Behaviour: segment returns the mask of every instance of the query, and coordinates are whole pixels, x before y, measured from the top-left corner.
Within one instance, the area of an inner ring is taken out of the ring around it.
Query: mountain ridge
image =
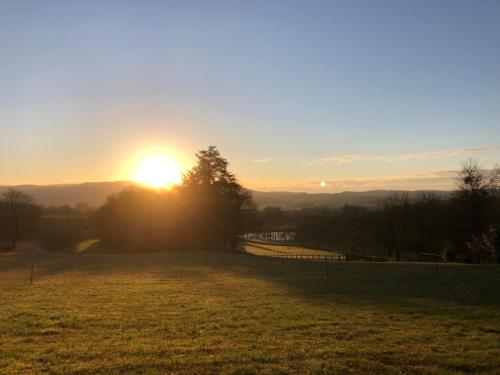
[[[340,207],[346,204],[373,207],[390,194],[398,192],[407,192],[411,195],[415,195],[421,192],[432,192],[438,194],[448,194],[450,191],[436,190],[420,190],[416,191],[394,190],[383,190],[379,189],[360,192],[347,191],[335,193],[315,193],[280,191],[251,191],[255,202],[258,207],[277,206],[287,209],[300,209],[318,207],[328,207],[333,208]],[[99,182],[67,183],[45,185],[27,184],[11,186],[0,185],[0,193],[9,188],[15,188],[30,194],[40,204],[48,206],[72,205],[83,203],[93,207],[97,207],[103,204],[109,195],[137,186],[133,181],[103,181]]]

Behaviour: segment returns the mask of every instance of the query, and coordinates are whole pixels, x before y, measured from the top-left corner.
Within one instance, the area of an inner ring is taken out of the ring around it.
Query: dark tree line
[[[19,241],[36,240],[46,249],[53,251],[60,251],[65,250],[82,241],[93,237],[90,225],[90,219],[93,214],[93,210],[85,204],[78,204],[73,207],[67,206],[54,207],[37,205],[31,196],[17,189],[7,189],[0,197],[0,246],[5,250],[14,250],[18,245]]]
[[[426,193],[411,196],[404,192],[391,194],[375,208],[360,207],[347,205],[339,209],[317,208],[287,211],[275,206],[256,211],[251,197],[228,169],[228,163],[214,146],[197,153],[197,165],[185,174],[182,184],[169,191],[135,188],[110,196],[105,204],[96,211],[83,204],[72,207],[43,207],[36,205],[31,197],[19,191],[11,189],[0,195],[0,239],[4,248],[14,249],[20,240],[37,239],[48,250],[65,250],[86,239],[99,238],[103,246],[110,249],[144,251],[185,250],[236,250],[240,234],[258,231],[292,231],[299,243],[331,248],[346,252],[382,256],[396,260],[415,259],[417,254],[425,253],[440,254],[444,259],[484,262],[500,258],[500,172],[498,168],[488,171],[482,170],[472,159],[465,163],[457,178],[457,190],[445,195]]]
[[[136,189],[124,191],[116,195],[111,196],[103,206],[97,210],[95,217],[95,227],[97,236],[105,246],[117,249],[146,250],[235,250],[238,238],[244,227],[244,219],[253,207],[250,196],[228,169],[228,163],[213,145],[197,154],[197,164],[185,174],[182,184],[169,191],[144,189]]]
[[[408,259],[417,259],[417,254],[427,253],[438,254],[448,260],[459,260],[479,262],[490,261],[500,254],[500,196],[499,191],[500,173],[498,168],[488,171],[482,170],[474,161],[469,160],[463,167],[457,178],[457,190],[451,194],[441,195],[423,192],[412,197],[407,193],[393,193],[376,208],[359,207],[347,205],[339,209],[318,208],[289,211],[284,211],[277,207],[269,207],[259,212],[261,231],[294,231],[298,242],[305,244],[328,247],[347,252],[360,253],[382,256],[397,260]]]
[[[36,205],[31,197],[20,191],[13,189],[6,191],[0,198],[0,240],[9,240],[6,248],[13,249],[19,240],[37,239],[45,249],[55,251],[66,250],[84,240],[97,237],[103,245],[110,249],[140,251],[187,250],[236,250],[239,236],[251,221],[255,211],[250,195],[239,183],[236,177],[228,169],[228,163],[213,145],[197,154],[197,164],[185,174],[182,184],[168,191],[142,188],[135,188],[110,196],[105,204],[95,211],[82,203],[76,206],[44,207]]]
[[[0,235],[10,243],[5,247],[8,249],[15,249],[19,240],[30,238],[36,231],[39,225],[41,217],[41,208],[35,204],[32,198],[28,195],[16,189],[8,189],[0,196]]]

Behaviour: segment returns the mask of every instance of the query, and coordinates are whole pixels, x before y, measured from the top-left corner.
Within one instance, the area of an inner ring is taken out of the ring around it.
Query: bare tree
[[[458,189],[461,194],[471,194],[488,195],[497,191],[500,187],[500,168],[498,164],[491,170],[482,169],[476,161],[470,158],[463,164],[462,169],[459,173],[457,180]]]
[[[459,209],[457,218],[459,226],[459,233],[463,233],[463,237],[460,241],[465,244],[464,249],[469,259],[474,253],[472,246],[478,243],[477,238],[483,238],[485,233],[489,231],[493,222],[492,201],[500,187],[500,169],[498,165],[494,168],[490,170],[486,170],[480,167],[476,160],[468,159],[464,164],[457,178],[457,191],[456,200],[458,209]]]
[[[35,230],[40,218],[41,214],[39,207],[34,202],[32,197],[21,191],[14,189],[8,189],[0,196],[0,229],[3,235],[11,241],[11,247],[12,249],[16,248],[17,242],[21,236]]]

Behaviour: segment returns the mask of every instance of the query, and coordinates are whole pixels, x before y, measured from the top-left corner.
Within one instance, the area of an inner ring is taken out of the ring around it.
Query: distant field
[[[252,256],[248,254],[178,254],[102,255],[85,252],[71,255],[52,255],[35,261],[35,285],[28,286],[30,259],[21,255],[0,257],[0,373],[12,374],[50,373],[61,374],[156,373],[189,374],[212,373],[245,374],[350,374],[412,374],[497,373],[500,366],[500,267],[496,265],[483,266],[443,265],[437,274],[432,265],[412,264],[345,262],[331,265],[331,275],[326,278],[322,264]]]
[[[260,256],[287,255],[293,254],[296,255],[329,255],[327,256],[336,255],[341,255],[340,253],[332,251],[326,250],[321,250],[309,248],[293,245],[279,245],[264,241],[250,241],[245,244],[245,251],[251,254]]]

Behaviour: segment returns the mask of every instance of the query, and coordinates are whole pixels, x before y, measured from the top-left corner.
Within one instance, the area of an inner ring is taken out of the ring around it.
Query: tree
[[[185,220],[186,212],[182,210],[175,190],[171,191],[160,191],[142,188],[125,190],[108,198],[105,204],[96,211],[93,220],[95,231],[101,242],[112,249],[140,251],[155,251],[178,250],[183,246],[182,240],[186,235],[189,225]]]
[[[243,233],[253,233],[258,232],[262,230],[262,218],[260,217],[260,213],[255,203],[251,198],[242,209],[242,223],[243,221],[242,230]]]
[[[394,255],[396,261],[399,261],[401,256],[401,250],[406,248],[408,240],[408,229],[407,231],[408,223],[408,211],[410,204],[408,192],[396,192],[388,196],[383,203],[384,208],[388,222],[389,233],[388,242],[388,257],[393,257]]]
[[[500,263],[500,228],[497,228],[496,233],[495,231],[494,241],[493,239],[494,250],[497,256],[497,262]]]
[[[41,218],[41,210],[34,202],[32,197],[21,191],[14,189],[7,189],[2,195],[0,199],[0,228],[3,235],[10,240],[12,249],[16,248],[17,243],[20,238],[34,232],[38,226]]]
[[[474,159],[470,159],[463,164],[462,170],[459,173],[457,180],[457,190],[455,199],[457,212],[456,221],[458,235],[456,238],[458,242],[456,247],[460,247],[466,253],[467,257],[471,257],[470,247],[466,244],[477,238],[481,238],[490,228],[492,223],[493,207],[492,201],[500,186],[500,169],[498,165],[490,171],[482,169]]]
[[[479,235],[474,235],[471,241],[467,243],[467,248],[471,254],[476,254],[479,258],[479,263],[487,263],[492,258],[495,253],[495,234],[492,230],[490,233],[483,233]]]
[[[282,230],[284,220],[284,216],[283,209],[277,206],[276,207],[270,206],[263,209],[262,211],[263,223],[265,227],[266,227],[268,231],[273,231]]]
[[[185,176],[181,185],[168,191],[160,191],[148,189],[131,189],[109,197],[106,203],[96,211],[93,222],[98,236],[102,243],[113,248],[138,251],[193,250],[210,250],[235,249],[240,235],[245,229],[244,225],[250,225],[256,213],[249,194],[238,182],[235,176],[228,171],[228,164],[214,146],[197,153],[198,162]]]
[[[464,194],[487,196],[497,191],[500,187],[500,168],[497,164],[493,169],[489,171],[482,169],[476,161],[470,158],[463,164],[462,169],[459,173],[457,181],[458,189],[459,193]]]
[[[235,175],[228,170],[228,162],[221,155],[215,146],[209,146],[207,150],[202,150],[196,154],[197,164],[184,175],[182,189],[188,204],[194,205],[195,210],[190,210],[193,214],[190,220],[192,227],[198,234],[202,234],[201,243],[206,244],[211,248],[223,248],[235,250],[238,238],[243,229],[245,212],[253,209],[250,193],[240,185]]]

